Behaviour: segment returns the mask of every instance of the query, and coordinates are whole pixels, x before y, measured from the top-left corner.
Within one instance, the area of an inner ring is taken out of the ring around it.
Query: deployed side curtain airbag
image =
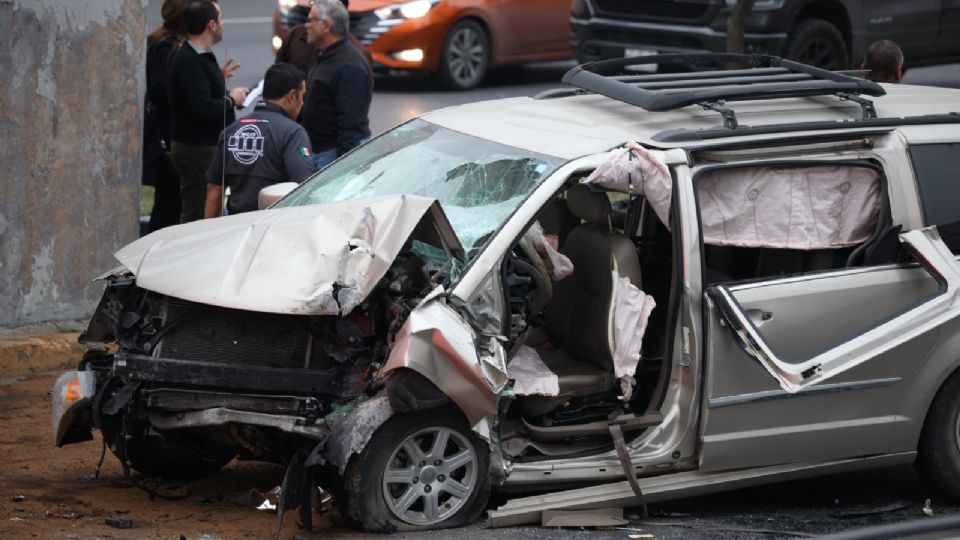
[[[813,166],[768,166],[718,169],[706,171],[697,178],[696,184],[699,202],[704,244],[725,246],[787,248],[800,250],[833,249],[857,245],[869,239],[877,228],[881,204],[881,185],[879,172],[867,167],[844,165],[817,165]]]

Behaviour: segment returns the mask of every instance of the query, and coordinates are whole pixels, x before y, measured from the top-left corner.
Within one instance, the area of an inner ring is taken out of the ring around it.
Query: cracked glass
[[[396,128],[375,139],[327,167],[279,202],[276,207],[297,206],[395,194],[408,194],[437,198],[466,252],[467,262],[475,256],[492,233],[498,230],[536,187],[564,161],[559,158],[538,154],[446,129],[421,120],[414,120]],[[432,264],[441,264],[440,253],[423,253]]]

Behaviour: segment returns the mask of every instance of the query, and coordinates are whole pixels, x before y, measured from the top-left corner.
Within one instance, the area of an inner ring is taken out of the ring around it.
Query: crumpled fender
[[[325,460],[329,464],[337,467],[339,474],[343,474],[352,455],[361,453],[376,430],[394,414],[385,389],[368,399],[359,403],[353,408],[342,413],[338,411],[324,418],[331,431],[321,452]]]
[[[498,410],[498,393],[507,381],[505,361],[501,355],[493,354],[480,359],[473,329],[446,303],[434,300],[423,303],[413,311],[397,334],[390,355],[379,376],[385,378],[396,369],[409,368],[423,375],[452,400],[463,412],[471,426],[475,426],[484,418],[497,416]]]

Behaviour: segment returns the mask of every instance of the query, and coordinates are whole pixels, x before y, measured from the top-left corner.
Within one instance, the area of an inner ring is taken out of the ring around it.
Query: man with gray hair
[[[861,66],[861,70],[869,70],[866,76],[867,79],[878,82],[897,83],[901,82],[904,57],[899,45],[887,39],[873,42],[868,49],[864,60]]]
[[[370,69],[361,52],[346,39],[349,31],[349,15],[340,0],[314,0],[306,25],[308,43],[319,50],[317,58],[307,78],[307,92],[302,113],[301,120],[309,135],[314,155],[314,163],[320,169],[368,139],[370,135],[368,114],[372,96],[372,77]]]

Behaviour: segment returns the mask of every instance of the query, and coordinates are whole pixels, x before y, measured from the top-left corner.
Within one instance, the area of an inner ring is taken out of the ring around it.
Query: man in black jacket
[[[228,213],[234,214],[258,209],[258,196],[261,189],[280,182],[302,182],[316,171],[311,156],[309,139],[303,127],[294,121],[302,108],[305,91],[304,74],[292,64],[280,63],[269,67],[264,78],[263,99],[249,116],[233,123],[225,129],[217,143],[217,150],[207,172],[206,218],[220,217],[221,213],[224,185],[231,187],[227,205]]]
[[[349,31],[349,15],[340,0],[314,0],[307,24],[307,39],[309,44],[320,50],[315,63],[308,76],[306,97],[302,115],[302,122],[310,137],[316,166],[320,168],[359,145],[370,137],[368,114],[372,95],[372,81],[370,69],[362,53],[346,39]]]
[[[205,173],[213,156],[217,139],[224,127],[235,120],[234,110],[245,98],[248,91],[245,87],[234,88],[227,94],[224,74],[212,52],[213,45],[222,39],[223,19],[220,7],[211,0],[194,0],[186,5],[182,16],[189,37],[172,58],[169,70],[169,97],[173,123],[171,155],[181,179],[181,223],[203,218],[206,193]]]

